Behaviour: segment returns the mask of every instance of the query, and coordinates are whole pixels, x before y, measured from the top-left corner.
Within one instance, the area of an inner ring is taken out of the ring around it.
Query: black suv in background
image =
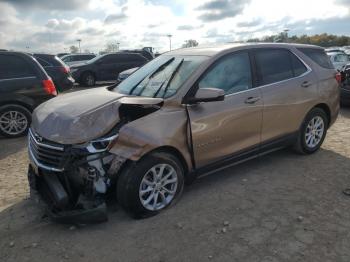
[[[97,81],[115,81],[115,76],[121,72],[128,69],[141,66],[148,62],[148,59],[137,53],[132,53],[121,52],[117,53],[114,53],[102,55],[95,58],[81,65],[75,65],[71,66],[71,72],[74,78],[79,84],[87,86],[94,86]]]
[[[40,54],[36,53],[32,55],[36,58],[36,59],[41,65],[52,79],[56,87],[58,92],[62,92],[68,90],[72,88],[75,82],[70,72],[70,69],[61,59],[54,55],[48,54]]]
[[[31,122],[31,112],[40,104],[45,101],[56,96],[57,94],[54,83],[34,57],[24,53],[0,51],[0,135],[8,137],[17,137],[26,134]]]

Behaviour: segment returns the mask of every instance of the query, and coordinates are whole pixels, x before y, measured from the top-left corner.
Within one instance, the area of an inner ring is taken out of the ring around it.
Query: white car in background
[[[350,59],[348,55],[343,52],[329,52],[327,54],[330,59],[336,70],[342,71],[342,70],[346,65],[350,64]]]
[[[94,54],[69,54],[64,56],[60,59],[66,64],[69,65],[69,66],[86,62],[96,57],[96,55]]]

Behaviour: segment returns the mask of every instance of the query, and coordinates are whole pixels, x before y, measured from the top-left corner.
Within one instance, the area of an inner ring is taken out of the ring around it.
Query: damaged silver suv
[[[167,53],[153,60],[138,70],[118,86],[104,87],[62,95],[43,104],[35,110],[29,136],[29,150],[30,162],[28,176],[32,192],[37,192],[48,203],[50,215],[58,221],[98,222],[107,219],[105,202],[109,191],[115,193],[120,204],[135,217],[147,217],[167,208],[179,198],[186,182],[190,182],[198,175],[214,171],[283,147],[292,146],[299,152],[310,155],[320,148],[330,125],[334,123],[339,111],[339,77],[323,50],[316,46],[281,44],[236,44],[219,47],[182,49]]]

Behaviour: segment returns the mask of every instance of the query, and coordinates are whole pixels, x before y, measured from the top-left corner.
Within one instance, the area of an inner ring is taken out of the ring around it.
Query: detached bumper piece
[[[37,175],[30,164],[28,171],[28,178],[31,190],[33,190],[38,193],[41,198],[47,205],[47,213],[53,220],[60,223],[79,224],[87,224],[104,222],[108,220],[107,213],[107,208],[103,199],[96,196],[89,198],[81,194],[77,195],[70,187],[68,180],[65,179],[63,173],[59,174],[52,172],[43,174],[39,168]]]

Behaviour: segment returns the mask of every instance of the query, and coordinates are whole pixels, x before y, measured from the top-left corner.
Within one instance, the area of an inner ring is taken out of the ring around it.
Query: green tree
[[[73,53],[74,54],[79,52],[79,48],[73,45],[71,46],[70,46],[69,50],[70,48],[70,53]]]
[[[294,35],[289,37],[284,32],[276,35],[267,36],[260,38],[248,39],[247,42],[285,42],[294,43],[309,44],[316,45],[324,47],[339,46],[345,46],[350,45],[350,37],[346,36],[341,36],[326,34],[327,33],[313,35],[307,36],[309,35],[304,35],[298,36]]]
[[[185,48],[194,47],[198,46],[198,42],[196,40],[190,39],[188,40],[186,40],[184,44],[183,43],[182,48]]]

